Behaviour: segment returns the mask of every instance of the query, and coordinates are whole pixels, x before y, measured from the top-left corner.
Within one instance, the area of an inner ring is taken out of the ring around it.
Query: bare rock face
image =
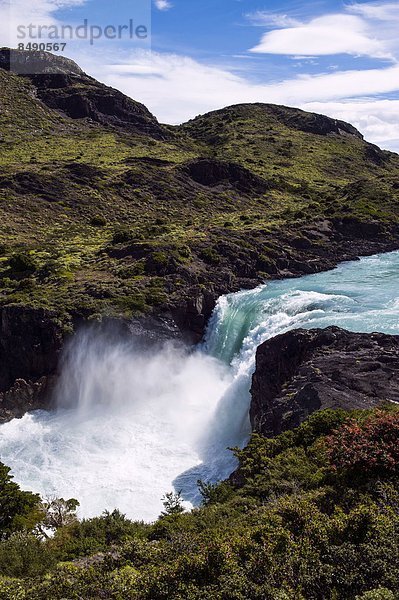
[[[37,73],[44,74],[48,73],[62,75],[84,75],[82,69],[72,60],[62,56],[57,56],[44,51],[20,51],[4,47],[0,49],[0,68],[7,70],[14,68],[20,74],[24,74]]]
[[[131,133],[142,134],[158,139],[166,139],[170,135],[167,129],[161,126],[156,119],[144,105],[131,99],[119,91],[102,84],[86,74],[75,62],[67,58],[46,52],[36,51],[29,52],[0,48],[0,68],[7,70],[15,69],[19,74],[28,78],[36,89],[36,93],[39,99],[50,108],[60,111],[73,119],[84,119]]]
[[[219,160],[208,158],[203,158],[187,163],[184,168],[185,172],[196,182],[207,187],[214,187],[221,184],[229,185],[244,193],[248,193],[252,192],[262,194],[270,188],[270,184],[247,169],[238,164],[231,162],[224,162]]]
[[[44,377],[35,382],[30,382],[20,379],[16,380],[13,386],[5,392],[0,393],[0,424],[16,418],[22,418],[26,412],[41,409],[49,409],[49,402],[54,383],[54,376]]]
[[[79,76],[73,75],[54,75],[38,74],[29,77],[36,88],[38,97],[50,108],[61,111],[73,119],[88,119],[99,124],[119,128],[132,133],[141,133],[159,139],[168,138],[168,133],[158,123],[155,117],[140,103],[129,98],[119,91],[99,83],[85,74]]]
[[[2,308],[0,312],[0,421],[8,420],[14,417],[22,416],[26,411],[44,407],[48,401],[52,378],[56,371],[60,354],[64,341],[65,333],[52,312],[44,310],[15,305]]]
[[[315,113],[306,112],[301,110],[283,106],[265,105],[266,110],[273,111],[280,120],[291,128],[310,133],[314,133],[320,135],[329,135],[334,134],[343,135],[347,135],[363,139],[362,134],[353,126],[346,122]]]
[[[258,348],[251,392],[252,396],[250,415],[253,430],[267,436],[273,436],[297,426],[316,410],[341,408],[346,410],[371,408],[385,401],[399,402],[399,337],[378,333],[366,334],[352,333],[336,327],[324,329],[305,330],[300,329],[283,334],[264,343]]]

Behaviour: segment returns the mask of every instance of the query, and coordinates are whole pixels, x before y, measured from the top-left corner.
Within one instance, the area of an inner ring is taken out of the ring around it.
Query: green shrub
[[[162,305],[162,304],[167,302],[167,295],[164,290],[163,288],[159,289],[155,287],[150,287],[146,294],[146,303],[151,306],[157,306]]]
[[[90,220],[90,224],[94,227],[104,227],[107,225],[107,221],[105,217],[101,215],[96,215]]]
[[[105,511],[101,516],[90,519],[85,519],[64,530],[58,531],[54,539],[54,546],[58,554],[62,560],[69,560],[81,556],[86,556],[101,551],[107,550],[110,546],[123,543],[127,540],[144,537],[151,527],[141,522],[135,522],[130,520],[117,509],[111,512]]]
[[[207,506],[214,504],[224,503],[233,497],[234,491],[231,485],[227,482],[222,482],[218,484],[208,483],[198,479],[197,483],[204,505]]]
[[[162,267],[167,265],[168,261],[168,257],[165,251],[157,251],[157,252],[153,252],[151,255],[151,260],[154,264],[159,266]]]
[[[201,251],[200,255],[202,259],[205,262],[212,265],[216,265],[220,263],[220,257],[216,250],[212,248],[206,248]]]
[[[0,600],[25,600],[26,596],[25,592],[25,588],[22,581],[14,578],[0,577]]]
[[[143,522],[134,522],[130,520],[122,513],[116,509],[113,512],[105,511],[101,516],[90,519],[85,519],[74,528],[74,537],[81,539],[91,538],[99,541],[104,546],[120,543],[127,539],[138,536],[142,536],[148,528]]]
[[[115,229],[112,239],[112,243],[115,244],[120,244],[128,242],[132,240],[133,234],[131,230],[129,228],[121,226]]]
[[[163,505],[164,509],[160,516],[164,517],[174,515],[179,515],[184,512],[184,508],[182,504],[182,498],[181,491],[177,491],[179,492],[174,492],[166,493],[162,500]]]
[[[11,577],[23,578],[28,577],[36,577],[44,574],[56,563],[56,557],[51,551],[47,543],[43,542],[31,534],[20,532],[14,534],[8,539],[0,542],[0,574]]]
[[[35,260],[32,255],[26,252],[18,252],[12,255],[9,261],[10,267],[12,271],[18,273],[35,272],[38,266]]]
[[[21,490],[18,484],[13,481],[8,467],[0,463],[0,538],[6,538],[15,532],[23,529],[30,530],[34,528],[42,516],[39,505],[40,499],[38,495],[27,492]]]
[[[146,303],[145,298],[142,294],[138,293],[134,295],[129,295],[120,297],[117,301],[118,305],[122,310],[134,313],[141,313],[145,312],[146,307]]]
[[[380,587],[370,591],[366,592],[360,596],[356,596],[356,600],[396,600],[395,594],[388,589]]]
[[[128,266],[123,266],[117,269],[117,275],[121,278],[126,280],[143,275],[145,271],[145,264],[144,260],[139,260]]]
[[[45,578],[35,584],[31,590],[27,593],[27,600],[96,600],[102,598],[106,598],[114,600],[124,600],[119,596],[114,596],[111,592],[111,586],[113,583],[109,575],[105,573],[100,569],[96,569],[92,567],[80,567],[69,563],[61,565]]]

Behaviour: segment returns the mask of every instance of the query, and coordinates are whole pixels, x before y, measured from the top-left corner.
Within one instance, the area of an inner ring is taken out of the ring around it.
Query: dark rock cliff
[[[12,70],[29,79],[36,89],[38,98],[50,108],[60,111],[73,119],[88,119],[99,124],[122,129],[127,132],[144,134],[157,139],[164,139],[170,137],[170,133],[164,128],[143,104],[133,100],[117,90],[100,83],[88,75],[72,60],[45,52],[27,52],[0,48],[0,68],[7,70]]]
[[[129,98],[117,90],[101,84],[94,79],[84,74],[80,75],[63,75],[41,74],[28,77],[36,88],[38,97],[50,108],[61,111],[73,119],[82,119],[86,118],[100,124],[120,128],[128,132],[143,133],[149,136],[162,139],[169,137],[168,133],[157,121],[144,105]]]
[[[316,410],[331,408],[362,409],[373,407],[384,401],[399,402],[399,337],[378,333],[366,334],[352,333],[336,327],[324,329],[305,330],[301,329],[283,334],[264,343],[258,348],[251,392],[252,396],[250,414],[253,430],[268,436],[273,436],[297,426]]]
[[[266,105],[261,103],[256,103],[255,105],[274,114],[283,123],[289,127],[300,131],[322,135],[328,135],[333,134],[353,136],[363,140],[362,134],[353,126],[346,122],[322,115],[317,113],[313,113],[290,107],[270,104]]]
[[[65,333],[51,311],[20,306],[9,306],[0,309],[0,422],[5,421],[17,416],[21,416],[28,410],[33,410],[47,406],[55,373],[57,368],[59,356],[65,339]]]

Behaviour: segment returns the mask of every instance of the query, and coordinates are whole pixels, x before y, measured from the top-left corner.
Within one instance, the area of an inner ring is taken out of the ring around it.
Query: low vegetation
[[[395,600],[399,594],[399,456],[397,450],[399,412],[395,406],[383,406],[376,410],[348,412],[329,410],[315,413],[297,429],[270,439],[255,434],[246,449],[236,452],[240,465],[231,480],[217,485],[199,482],[204,504],[190,513],[184,512],[179,494],[167,493],[164,498],[164,510],[155,524],[132,522],[116,510],[96,518],[79,521],[75,518],[76,501],[52,500],[43,502],[36,496],[21,491],[11,480],[7,468],[2,466],[0,501],[8,516],[1,524],[0,561],[0,598],[4,600],[96,600],[100,598],[119,600]],[[43,534],[50,529],[54,535]]]

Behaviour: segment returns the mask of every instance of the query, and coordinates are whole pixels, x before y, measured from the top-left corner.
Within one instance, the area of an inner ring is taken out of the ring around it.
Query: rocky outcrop
[[[115,127],[131,133],[141,133],[159,139],[165,139],[171,136],[168,130],[159,124],[157,120],[144,105],[131,99],[119,91],[102,84],[83,72],[74,61],[60,56],[53,55],[47,52],[34,51],[30,52],[1,48],[0,53],[0,68],[13,71],[28,78],[35,87],[38,98],[50,108],[60,111],[73,119],[87,119],[102,125]]]
[[[124,129],[131,132],[142,133],[155,138],[166,138],[170,136],[158,123],[155,117],[142,104],[127,97],[119,91],[101,84],[87,75],[77,76],[50,75],[29,76],[37,91],[38,97],[50,108],[61,111],[74,119],[89,119],[102,125],[108,125]]]
[[[16,416],[22,416],[26,411],[45,406],[48,400],[52,377],[56,372],[60,353],[65,339],[65,332],[51,311],[15,305],[4,307],[0,310],[0,421],[8,420]]]
[[[215,307],[218,295],[208,290],[195,289],[190,299],[179,305],[171,311],[172,317],[178,328],[182,332],[182,336],[185,341],[192,344],[199,343],[203,337],[209,320]]]
[[[55,381],[55,376],[47,376],[39,379],[38,381],[30,382],[20,379],[16,380],[12,387],[8,390],[0,393],[0,424],[16,418],[22,418],[26,412],[41,409],[48,409],[51,401],[51,393],[54,387]]]
[[[263,105],[259,104],[258,106],[265,107],[265,110],[273,111],[280,121],[289,127],[295,129],[309,133],[313,133],[319,135],[328,135],[333,134],[344,135],[348,135],[363,139],[362,134],[353,126],[346,122],[328,117],[320,114],[303,111],[299,109],[294,109],[289,107],[274,105]]]
[[[21,51],[4,47],[0,49],[0,68],[7,70],[12,70],[20,74],[30,74],[34,73],[41,74],[64,75],[84,75],[83,70],[72,60],[68,58],[43,51]]]
[[[238,164],[231,162],[226,162],[214,159],[203,158],[198,160],[192,161],[186,164],[182,169],[196,182],[207,187],[214,187],[218,185],[230,185],[234,188],[244,193],[264,194],[271,187],[269,183],[263,179],[257,176],[247,169]]]
[[[377,333],[368,334],[352,333],[336,327],[324,329],[305,330],[301,329],[283,334],[264,343],[258,349],[256,359],[256,370],[252,381],[250,416],[253,430],[267,436],[273,436],[297,426],[316,410],[341,408],[346,410],[371,408],[385,401],[399,402],[399,337]]]

